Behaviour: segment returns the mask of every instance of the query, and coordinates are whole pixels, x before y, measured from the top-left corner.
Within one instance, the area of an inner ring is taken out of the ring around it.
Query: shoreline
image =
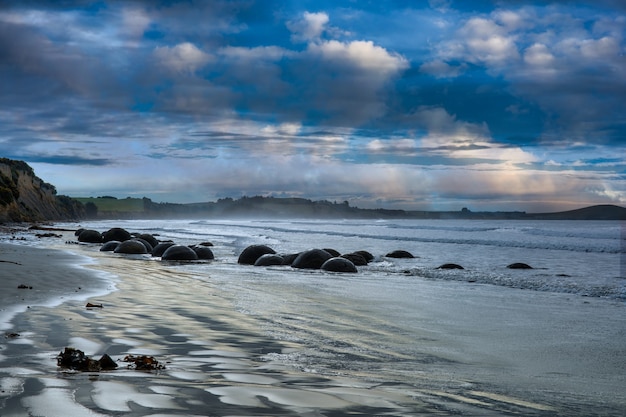
[[[18,270],[39,271],[39,277],[54,276],[72,271],[118,278],[107,293],[87,298],[104,308],[85,308],[87,286],[73,298],[74,292],[56,297],[57,303],[35,305],[10,319],[18,336],[0,340],[0,414],[56,416],[110,415],[145,416],[162,413],[169,415],[314,415],[318,416],[425,415],[501,416],[506,415],[552,416],[577,415],[549,391],[542,392],[535,403],[479,376],[466,378],[478,351],[494,333],[503,335],[500,312],[510,311],[512,319],[520,313],[546,317],[561,310],[543,301],[537,306],[547,314],[528,311],[522,290],[515,291],[488,310],[491,316],[484,324],[494,325],[476,332],[472,318],[478,297],[496,301],[490,294],[502,294],[503,288],[490,287],[472,295],[480,286],[460,287],[458,283],[421,281],[419,296],[424,325],[434,319],[433,326],[421,328],[418,332],[439,331],[419,343],[431,345],[437,358],[450,348],[450,360],[436,381],[432,372],[438,365],[424,362],[415,382],[394,379],[383,381],[373,373],[347,372],[339,365],[320,374],[307,366],[306,347],[297,340],[269,335],[258,312],[236,303],[232,291],[239,285],[258,285],[258,289],[280,296],[285,288],[284,276],[271,279],[272,271],[242,267],[231,277],[229,273],[230,259],[206,268],[186,268],[141,256],[127,256],[98,251],[98,245],[64,246],[65,238],[43,242],[51,249],[9,244],[23,253],[15,258],[1,257],[21,264],[0,263]],[[57,367],[55,358],[65,346],[80,349],[95,360],[105,353],[120,365],[115,371],[91,372],[66,371]],[[120,361],[128,354],[153,356],[166,367],[162,370],[146,372],[129,369]],[[289,305],[282,298],[274,304],[286,308],[280,315],[295,324],[293,314],[306,315],[306,305]],[[500,371],[491,354],[501,354],[495,345],[476,370]],[[599,415],[618,416],[615,399],[608,408],[593,401]],[[330,300],[306,293],[313,300],[343,308],[341,297]],[[508,331],[510,345],[519,347],[517,354],[524,353],[514,332]],[[563,295],[536,294],[535,300],[566,299]],[[599,301],[579,306],[591,314]],[[536,369],[528,373],[529,382],[544,370]],[[94,259],[77,268],[67,263]],[[562,306],[564,315],[572,310],[569,302]],[[343,340],[329,334],[329,343]],[[536,363],[530,356],[519,363]],[[568,392],[555,388],[554,395]],[[64,281],[51,280],[52,287]],[[535,336],[536,330],[522,329]],[[606,396],[601,387],[596,395]],[[311,317],[318,313],[312,306]],[[43,264],[36,260],[51,259]],[[573,370],[578,375],[583,368]]]

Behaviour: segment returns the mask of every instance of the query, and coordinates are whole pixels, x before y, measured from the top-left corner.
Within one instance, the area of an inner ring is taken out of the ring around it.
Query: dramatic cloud
[[[322,1],[307,9],[298,4],[273,1],[156,2],[132,1],[1,2],[0,14],[0,156],[23,159],[62,193],[73,195],[147,196],[158,201],[198,201],[258,194],[350,201],[365,208],[376,206],[439,209],[541,210],[574,208],[593,203],[626,204],[626,128],[623,111],[626,100],[626,8],[617,1],[582,2],[474,1],[429,0],[421,3]]]

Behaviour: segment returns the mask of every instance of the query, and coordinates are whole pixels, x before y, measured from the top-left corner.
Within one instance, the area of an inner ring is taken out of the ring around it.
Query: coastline
[[[547,316],[562,324],[572,320],[572,307],[581,310],[574,317],[588,321],[587,314],[597,317],[596,300],[565,302],[566,296],[514,291],[502,299],[503,289],[426,281],[419,284],[419,304],[423,317],[424,346],[430,344],[439,357],[449,348],[450,358],[442,381],[434,379],[437,364],[423,363],[423,371],[415,375],[416,384],[381,380],[361,372],[345,372],[340,366],[325,373],[287,366],[302,360],[301,352],[307,348],[297,341],[268,336],[253,308],[242,310],[223,287],[230,280],[238,285],[255,286],[282,297],[273,304],[286,308],[280,315],[293,322],[294,311],[306,318],[307,307],[294,298],[295,307],[284,302],[285,280],[270,278],[272,271],[237,268],[234,277],[228,263],[190,269],[140,256],[129,256],[100,252],[97,245],[65,246],[62,241],[75,239],[68,234],[61,239],[43,242],[52,249],[39,249],[31,246],[11,245],[20,254],[0,258],[17,263],[0,263],[1,272],[8,266],[20,272],[20,277],[59,277],[44,283],[60,291],[74,290],[72,284],[59,286],[70,272],[94,273],[115,279],[115,290],[85,298],[90,287],[56,296],[54,303],[43,302],[13,316],[11,331],[20,336],[4,338],[0,343],[0,414],[45,416],[122,415],[128,416],[169,415],[311,415],[319,416],[420,415],[451,415],[484,416],[520,415],[539,416],[582,415],[563,407],[565,393],[580,402],[577,392],[558,388],[559,374],[544,377],[543,386],[555,384],[553,390],[544,390],[538,402],[516,399],[513,391],[494,384],[481,384],[483,374],[466,379],[461,368],[501,372],[501,345],[491,345],[492,335],[514,348],[510,356],[513,362],[525,365],[515,376],[529,376],[524,388],[531,386],[543,369],[525,370],[529,363],[541,367],[529,346],[513,329],[515,324],[529,336],[538,336],[537,328],[525,328]],[[576,367],[562,372],[581,376],[587,373],[580,360],[572,364],[572,353],[587,358],[597,333],[575,332],[571,336],[566,328],[558,328],[558,347],[543,361],[553,367],[553,358]],[[114,371],[80,372],[58,369],[55,358],[64,347],[76,347],[95,359],[107,353],[121,366]],[[599,369],[594,381],[594,393],[589,396],[598,415],[619,415],[614,408],[623,398],[609,398],[611,390],[617,389],[618,377],[604,380]],[[154,356],[166,369],[148,372],[129,369],[120,361],[128,354]],[[316,302],[330,300],[306,293],[312,300],[310,318],[317,314]],[[586,351],[567,341],[577,335]],[[490,318],[482,317],[481,305],[489,306]],[[85,308],[86,299],[104,307]],[[603,408],[598,401],[605,396],[610,408]],[[511,323],[502,323],[503,312],[511,316]],[[606,353],[618,352],[613,341]],[[335,298],[337,308],[344,306],[341,297]],[[529,294],[538,306],[527,304]],[[541,330],[548,337],[551,324]],[[329,335],[329,343],[343,340]],[[80,261],[81,269],[68,265]],[[428,335],[427,329],[440,333]],[[398,317],[390,315],[390,324]],[[479,358],[478,366],[470,362]],[[605,326],[603,332],[613,332]]]

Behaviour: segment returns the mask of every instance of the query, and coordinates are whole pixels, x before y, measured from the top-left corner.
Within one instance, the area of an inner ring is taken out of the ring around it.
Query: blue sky
[[[196,202],[256,195],[348,201],[355,206],[434,210],[492,210],[559,211],[594,204],[626,204],[626,8],[620,0],[572,1],[338,1],[66,1],[3,1],[0,5],[0,156],[27,161],[41,178],[55,185],[59,193],[74,196],[148,197],[157,202]]]

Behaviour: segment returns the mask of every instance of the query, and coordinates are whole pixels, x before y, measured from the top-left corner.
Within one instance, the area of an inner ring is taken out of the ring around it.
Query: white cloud
[[[297,41],[313,41],[319,39],[325,30],[329,20],[329,16],[323,12],[316,13],[304,12],[300,19],[287,22],[287,27],[292,33],[292,40]]]
[[[364,70],[368,72],[372,78],[384,79],[409,67],[408,61],[400,55],[388,52],[385,48],[376,45],[371,41],[353,41],[348,43],[332,40],[325,42],[309,44],[308,51],[313,54],[321,56],[322,59],[338,63],[345,63]]]
[[[204,52],[191,43],[185,42],[172,47],[166,46],[156,48],[153,53],[158,62],[163,66],[175,73],[192,74],[205,65],[213,58],[210,54]]]
[[[515,41],[515,36],[511,35],[505,28],[499,25],[492,20],[478,17],[469,20],[459,31],[459,35],[464,41],[466,54],[464,58],[468,61],[474,63],[484,63],[489,66],[500,66],[519,59],[519,53]]]

